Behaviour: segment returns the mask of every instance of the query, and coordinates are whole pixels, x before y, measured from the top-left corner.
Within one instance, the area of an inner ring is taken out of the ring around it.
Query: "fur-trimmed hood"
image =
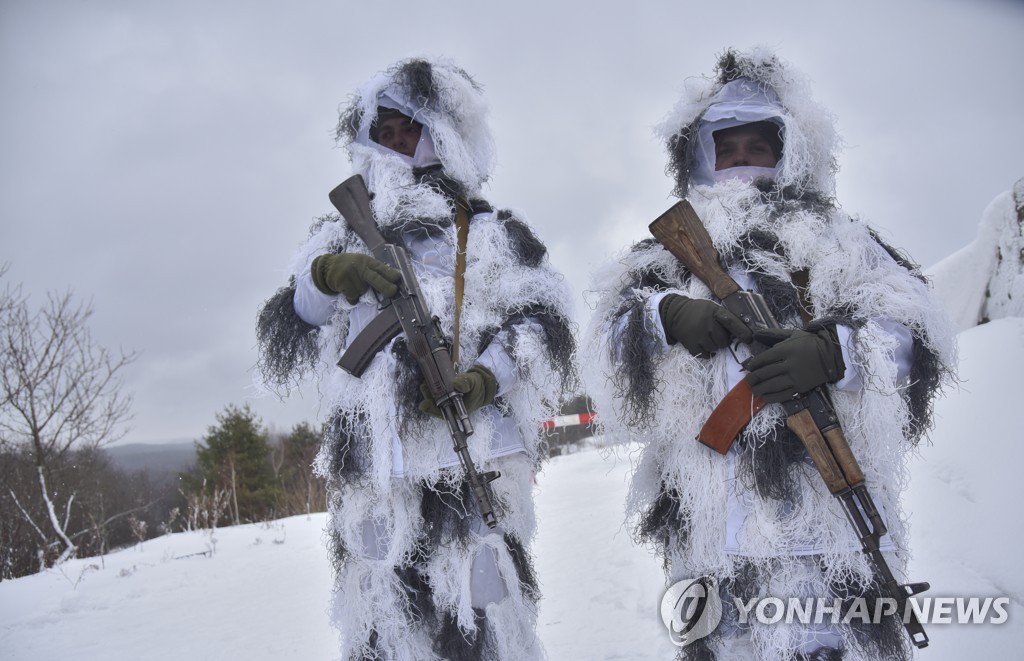
[[[675,195],[686,197],[692,186],[713,185],[714,157],[713,131],[751,122],[771,121],[781,125],[783,142],[783,155],[774,178],[780,188],[793,187],[802,191],[813,191],[828,196],[834,195],[836,159],[840,143],[832,115],[812,98],[805,78],[765,48],[756,48],[746,52],[728,50],[718,60],[715,78],[693,78],[686,80],[683,96],[656,129],[656,133],[665,141],[670,155],[669,171],[676,181]]]
[[[487,122],[488,107],[483,97],[481,86],[465,71],[448,60],[415,58],[401,61],[371,78],[356,91],[350,103],[341,113],[336,133],[337,140],[346,147],[356,171],[365,176],[372,191],[374,170],[385,160],[389,165],[410,170],[439,163],[447,177],[459,183],[466,195],[475,195],[491,174],[495,164],[495,148]],[[425,126],[417,156],[405,157],[377,145],[369,137],[370,128],[376,119],[378,106],[396,108]]]

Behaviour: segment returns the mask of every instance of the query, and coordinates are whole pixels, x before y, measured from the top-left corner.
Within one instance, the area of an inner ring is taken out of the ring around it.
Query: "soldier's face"
[[[773,151],[771,144],[759,130],[749,125],[741,125],[736,127],[715,131],[714,135],[716,160],[715,167],[716,171],[740,166],[775,167],[778,161]]]
[[[422,125],[408,117],[403,115],[387,119],[379,123],[377,142],[381,145],[398,153],[411,157],[415,155],[416,148],[421,136]]]

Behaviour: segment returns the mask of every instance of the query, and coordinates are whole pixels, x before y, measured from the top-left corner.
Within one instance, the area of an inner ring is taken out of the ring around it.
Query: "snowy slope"
[[[182,532],[104,557],[71,561],[62,568],[0,584],[0,659],[15,661],[73,658],[77,661],[194,660],[310,660],[335,658],[335,640],[326,615],[331,572],[322,540],[324,515],[291,518],[269,524],[218,529],[214,535]],[[1017,554],[1024,538],[1017,491],[1024,450],[1014,415],[1019,409],[1016,375],[1024,365],[1024,319],[1010,317],[961,333],[962,387],[938,403],[939,422],[932,441],[911,464],[912,484],[908,499],[915,553],[910,578],[932,582],[931,596],[1011,596],[1009,623],[996,626],[929,625],[932,645],[918,656],[921,660],[1014,659],[1024,647],[1024,581]],[[614,453],[591,449],[551,460],[538,478],[537,493],[540,529],[535,551],[544,598],[540,615],[541,634],[552,660],[671,659],[675,653],[658,618],[658,602],[664,589],[658,559],[632,544],[621,524],[631,446]]]
[[[330,585],[330,571],[321,537],[324,515],[312,518],[296,517],[271,524],[218,529],[214,534],[180,533],[148,541],[143,546],[98,558],[75,560],[58,569],[0,584],[0,658],[15,660],[67,659],[124,661],[142,659],[329,659],[333,652],[335,638],[327,625],[325,587]]]
[[[98,558],[69,561],[62,569],[0,583],[0,659],[25,660],[72,658],[82,661],[241,659],[248,661],[335,658],[335,640],[326,615],[331,570],[321,537],[326,515],[294,517],[269,524],[222,528],[213,533],[180,533],[147,542],[142,546]],[[660,565],[652,555],[633,546],[621,523],[629,461],[621,449],[621,460],[593,449],[552,460],[537,480],[538,514],[540,521],[537,568],[545,595],[539,625],[551,659],[670,659],[674,652],[655,613],[663,590]]]
[[[923,448],[911,464],[912,482],[905,505],[911,516],[911,534],[914,552],[910,580],[927,580],[932,584],[931,596],[1010,596],[1009,623],[996,626],[960,626],[935,624],[927,628],[933,643],[921,659],[1024,659],[1024,575],[1019,554],[1024,542],[1024,518],[1020,513],[1024,445],[1020,419],[1022,390],[1019,380],[1024,364],[1024,317],[996,320],[960,333],[960,391],[950,394],[936,406],[938,417],[933,446]]]

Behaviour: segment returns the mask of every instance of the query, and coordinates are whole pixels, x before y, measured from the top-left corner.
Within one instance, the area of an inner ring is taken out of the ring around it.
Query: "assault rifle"
[[[914,645],[921,649],[928,645],[928,638],[914,610],[908,608],[908,598],[930,588],[927,582],[902,585],[897,582],[880,550],[880,538],[888,532],[868,490],[863,473],[843,433],[838,416],[825,385],[783,403],[787,425],[800,439],[833,496],[839,499],[860,540],[864,553],[869,556],[884,596],[891,598],[898,605],[897,614],[903,617],[904,626]],[[723,306],[738,316],[752,331],[780,327],[760,294],[742,289],[720,264],[719,255],[700,219],[688,201],[682,200],[649,225],[652,235],[693,274],[706,284]],[[733,405],[719,407],[701,431],[698,440],[724,455],[738,432],[765,403],[754,396],[744,378],[723,403]],[[768,348],[755,341],[748,346],[754,356]]]
[[[495,528],[497,521],[492,504],[489,483],[501,475],[495,471],[478,473],[468,450],[467,441],[474,431],[461,394],[454,388],[453,382],[456,375],[449,344],[441,330],[438,320],[427,307],[407,253],[403,247],[386,242],[378,227],[371,210],[369,194],[361,175],[356,175],[346,180],[329,193],[329,197],[348,225],[363,241],[377,259],[401,272],[397,293],[389,299],[383,300],[380,314],[355,338],[338,363],[339,367],[359,378],[378,352],[401,332],[405,333],[409,349],[418,364],[426,386],[447,422],[455,451],[459,458],[481,515],[488,527]]]

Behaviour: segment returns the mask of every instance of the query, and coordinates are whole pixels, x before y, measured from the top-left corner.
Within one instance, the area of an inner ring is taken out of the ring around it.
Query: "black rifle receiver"
[[[452,385],[456,374],[449,346],[437,319],[427,308],[408,255],[403,247],[387,242],[381,233],[372,213],[369,194],[361,175],[353,175],[330,192],[329,197],[348,225],[363,241],[376,258],[399,271],[401,275],[396,295],[383,301],[381,313],[354,340],[339,362],[339,367],[359,378],[378,351],[400,332],[405,333],[409,348],[419,367],[425,383],[448,425],[455,451],[461,462],[482,518],[490,529],[498,525],[488,484],[501,475],[495,471],[478,473],[468,449],[467,440],[473,430],[462,396]]]

